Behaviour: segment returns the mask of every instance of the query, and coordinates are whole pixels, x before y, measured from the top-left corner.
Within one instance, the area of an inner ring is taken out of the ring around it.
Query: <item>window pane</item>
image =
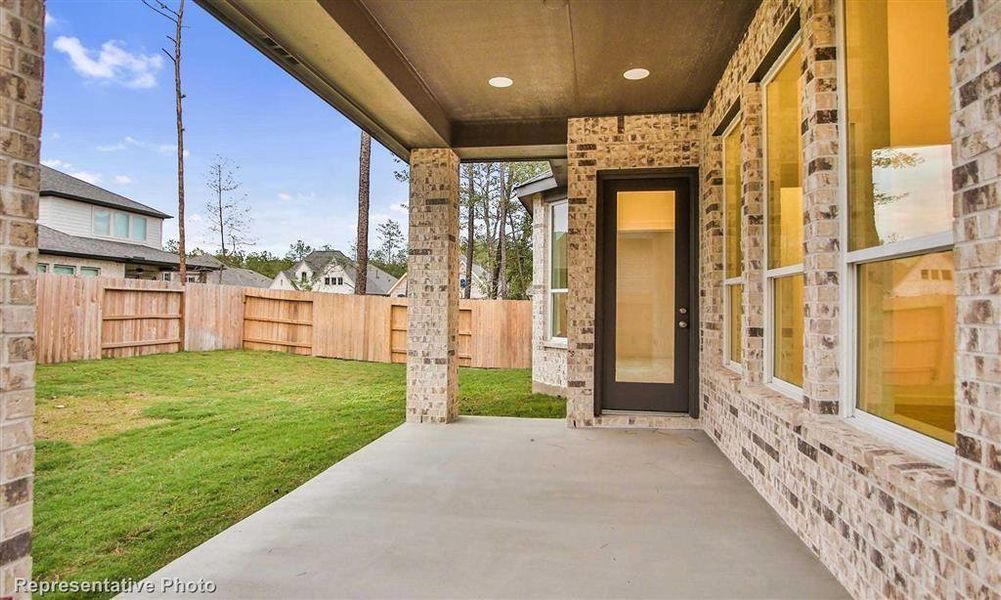
[[[144,217],[132,217],[132,222],[131,239],[139,241],[146,241],[147,233],[147,219]]]
[[[128,238],[129,230],[129,215],[122,213],[113,213],[113,237]]]
[[[742,295],[743,285],[738,284],[728,286],[728,318],[729,350],[728,357],[731,362],[740,364],[742,360]]]
[[[48,265],[45,263],[38,263],[36,267],[37,272],[42,273],[46,273],[48,270]]]
[[[555,292],[551,294],[551,332],[550,337],[557,338],[565,338],[567,335],[567,309],[566,302],[567,292]]]
[[[80,275],[86,277],[95,277],[99,276],[100,272],[100,268],[90,267],[80,267]]]
[[[58,265],[53,266],[53,273],[57,274],[68,275],[75,275],[75,268],[72,266]]]
[[[773,342],[773,376],[796,386],[802,386],[803,375],[804,341],[804,322],[803,275],[798,274],[774,279],[774,319]]]
[[[94,210],[94,231],[95,235],[102,235],[106,236],[110,235],[110,215],[109,211],[103,210]]]
[[[740,121],[738,121],[724,138],[724,182],[726,230],[726,278],[739,277],[742,270],[741,232],[741,164],[740,141]]]
[[[955,285],[952,280],[953,254],[952,250],[861,265],[859,269],[859,387],[858,408],[949,443],[954,443],[955,421],[954,389],[955,323]],[[924,279],[921,272],[948,273],[948,278]]]
[[[567,256],[567,241],[566,236],[568,228],[568,204],[561,202],[552,206],[551,213],[551,225],[552,229],[551,246],[551,289],[566,289],[568,285]]]
[[[946,0],[870,0],[845,3],[850,227],[850,250],[871,247],[948,230],[952,223],[949,42]]]
[[[801,128],[801,83],[800,74],[801,52],[797,47],[766,87],[766,127],[768,212],[768,268],[774,268],[802,263],[803,254],[802,158],[800,132]]]
[[[615,382],[673,383],[675,354],[675,214],[676,196],[674,191],[621,191],[616,194],[615,285]]]

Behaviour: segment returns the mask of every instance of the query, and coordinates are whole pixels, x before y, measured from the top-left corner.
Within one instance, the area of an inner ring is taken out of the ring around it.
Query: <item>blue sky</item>
[[[253,215],[252,236],[258,240],[255,248],[283,253],[298,238],[314,246],[328,244],[348,252],[355,231],[359,129],[189,0],[186,5],[183,70],[185,93],[186,200],[189,245],[214,250],[218,244],[203,218],[210,193],[203,182],[209,164],[218,153],[236,163]],[[104,1],[48,0],[47,49],[42,157],[44,163],[171,214],[177,214],[173,67],[162,51],[170,23],[135,0]],[[406,225],[406,215],[399,205],[407,200],[407,186],[396,181],[392,171],[400,167],[391,154],[373,140],[371,186],[372,244],[376,244],[374,225],[391,217]],[[177,238],[177,221],[173,218],[165,223],[164,239]]]

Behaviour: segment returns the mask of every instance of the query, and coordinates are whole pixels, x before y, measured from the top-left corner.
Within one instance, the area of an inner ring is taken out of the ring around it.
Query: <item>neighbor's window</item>
[[[93,215],[94,219],[93,226],[95,235],[110,236],[110,210],[95,209]]]
[[[53,273],[57,274],[66,275],[75,275],[75,267],[66,265],[53,265]]]
[[[147,221],[146,217],[136,216],[131,217],[131,239],[138,241],[146,241],[147,235]]]
[[[741,176],[740,127],[741,119],[738,115],[728,127],[723,136],[724,205],[725,243],[724,249],[725,277],[725,343],[726,361],[734,367],[739,367],[742,359],[742,312],[741,297],[743,286],[742,253],[741,244],[741,189],[742,185]]]
[[[803,262],[803,211],[802,188],[803,167],[801,141],[801,50],[797,39],[765,79],[764,98],[767,197],[766,202],[767,244],[766,288],[770,299],[771,312],[768,316],[771,322],[767,332],[770,349],[769,364],[772,381],[802,387],[804,342]]]
[[[80,275],[86,277],[98,277],[100,274],[100,269],[95,267],[80,267],[79,272]]]
[[[948,443],[955,443],[954,375],[955,283],[953,277],[949,44],[946,0],[871,0],[845,3],[845,37],[849,231],[847,269],[856,287],[857,409]]]
[[[46,273],[48,270],[48,264],[44,263],[38,263],[36,267],[37,272],[40,273]]]
[[[112,214],[112,236],[119,238],[129,238],[129,214],[116,212]]]
[[[551,204],[549,209],[550,239],[549,295],[550,302],[549,313],[549,332],[550,338],[567,338],[567,304],[568,282],[567,240],[568,222],[568,204],[565,200]]]
[[[123,239],[131,239],[137,241],[146,241],[148,228],[148,218],[131,214],[103,209],[93,209],[93,227],[94,235],[112,237]]]
[[[302,271],[300,274],[300,280],[303,284],[307,282],[307,276],[308,276],[306,271]]]

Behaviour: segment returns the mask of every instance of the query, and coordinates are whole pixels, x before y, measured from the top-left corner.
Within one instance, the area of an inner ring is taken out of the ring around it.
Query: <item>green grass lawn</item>
[[[35,515],[35,579],[91,580],[144,577],[191,548],[285,494],[308,479],[402,423],[404,419],[405,367],[400,365],[343,361],[261,352],[224,351],[208,353],[187,353],[39,366],[37,377]],[[470,415],[562,417],[566,407],[561,399],[531,393],[529,370],[460,370],[460,413]]]

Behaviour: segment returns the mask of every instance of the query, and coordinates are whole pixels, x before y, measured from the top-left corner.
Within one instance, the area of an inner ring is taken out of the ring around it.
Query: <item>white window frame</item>
[[[552,328],[553,324],[552,319],[553,305],[554,307],[553,297],[555,293],[569,294],[568,288],[553,288],[552,283],[553,221],[554,208],[560,205],[566,205],[569,219],[569,206],[568,199],[563,199],[546,204],[546,211],[546,258],[545,262],[546,276],[546,340],[560,344],[567,344],[567,337],[554,336]]]
[[[780,69],[785,66],[795,51],[802,46],[801,34],[797,33],[762,79],[761,86],[762,114],[762,142],[764,199],[763,208],[764,242],[763,254],[765,305],[764,333],[765,371],[765,385],[796,400],[803,400],[803,388],[776,377],[774,373],[774,350],[775,346],[774,333],[775,324],[774,315],[774,284],[776,279],[803,274],[803,263],[771,269],[768,268],[770,239],[769,212],[770,191],[768,184],[768,150],[767,87],[774,79]]]
[[[955,463],[956,447],[858,408],[858,272],[861,265],[891,259],[922,255],[952,249],[955,243],[952,222],[947,231],[854,251],[849,249],[849,176],[848,172],[847,97],[846,85],[838,85],[839,138],[838,199],[840,219],[839,234],[843,248],[839,265],[841,313],[841,349],[840,364],[848,366],[841,369],[839,413],[850,424],[920,457],[946,467],[952,467]],[[847,82],[845,15],[845,1],[837,0],[836,5],[837,74],[840,82]]]
[[[732,370],[739,373],[743,371],[742,364],[731,360],[732,351],[731,326],[731,321],[733,313],[732,303],[730,299],[730,287],[736,285],[745,285],[745,277],[743,264],[740,265],[740,274],[735,277],[726,278],[726,273],[728,262],[727,253],[728,241],[727,237],[729,220],[727,213],[728,204],[726,195],[727,185],[727,167],[725,145],[725,140],[742,121],[742,113],[738,112],[724,130],[720,137],[723,147],[722,155],[723,191],[722,215],[723,219],[723,298],[724,322],[723,365]],[[738,209],[742,212],[743,204],[742,190],[738,190]],[[742,214],[738,218],[738,230],[742,225]],[[741,322],[741,329],[743,332],[743,326]]]
[[[40,262],[36,264],[36,273],[49,273],[50,271],[48,263]]]
[[[101,271],[100,267],[84,266],[80,266],[77,271],[77,275],[84,276],[84,270],[90,271],[94,271],[95,273],[92,277],[100,277]]]
[[[77,268],[73,265],[57,264],[53,264],[51,272],[55,274],[64,275],[77,276]],[[54,270],[58,268],[71,269],[72,273],[58,273]]]

